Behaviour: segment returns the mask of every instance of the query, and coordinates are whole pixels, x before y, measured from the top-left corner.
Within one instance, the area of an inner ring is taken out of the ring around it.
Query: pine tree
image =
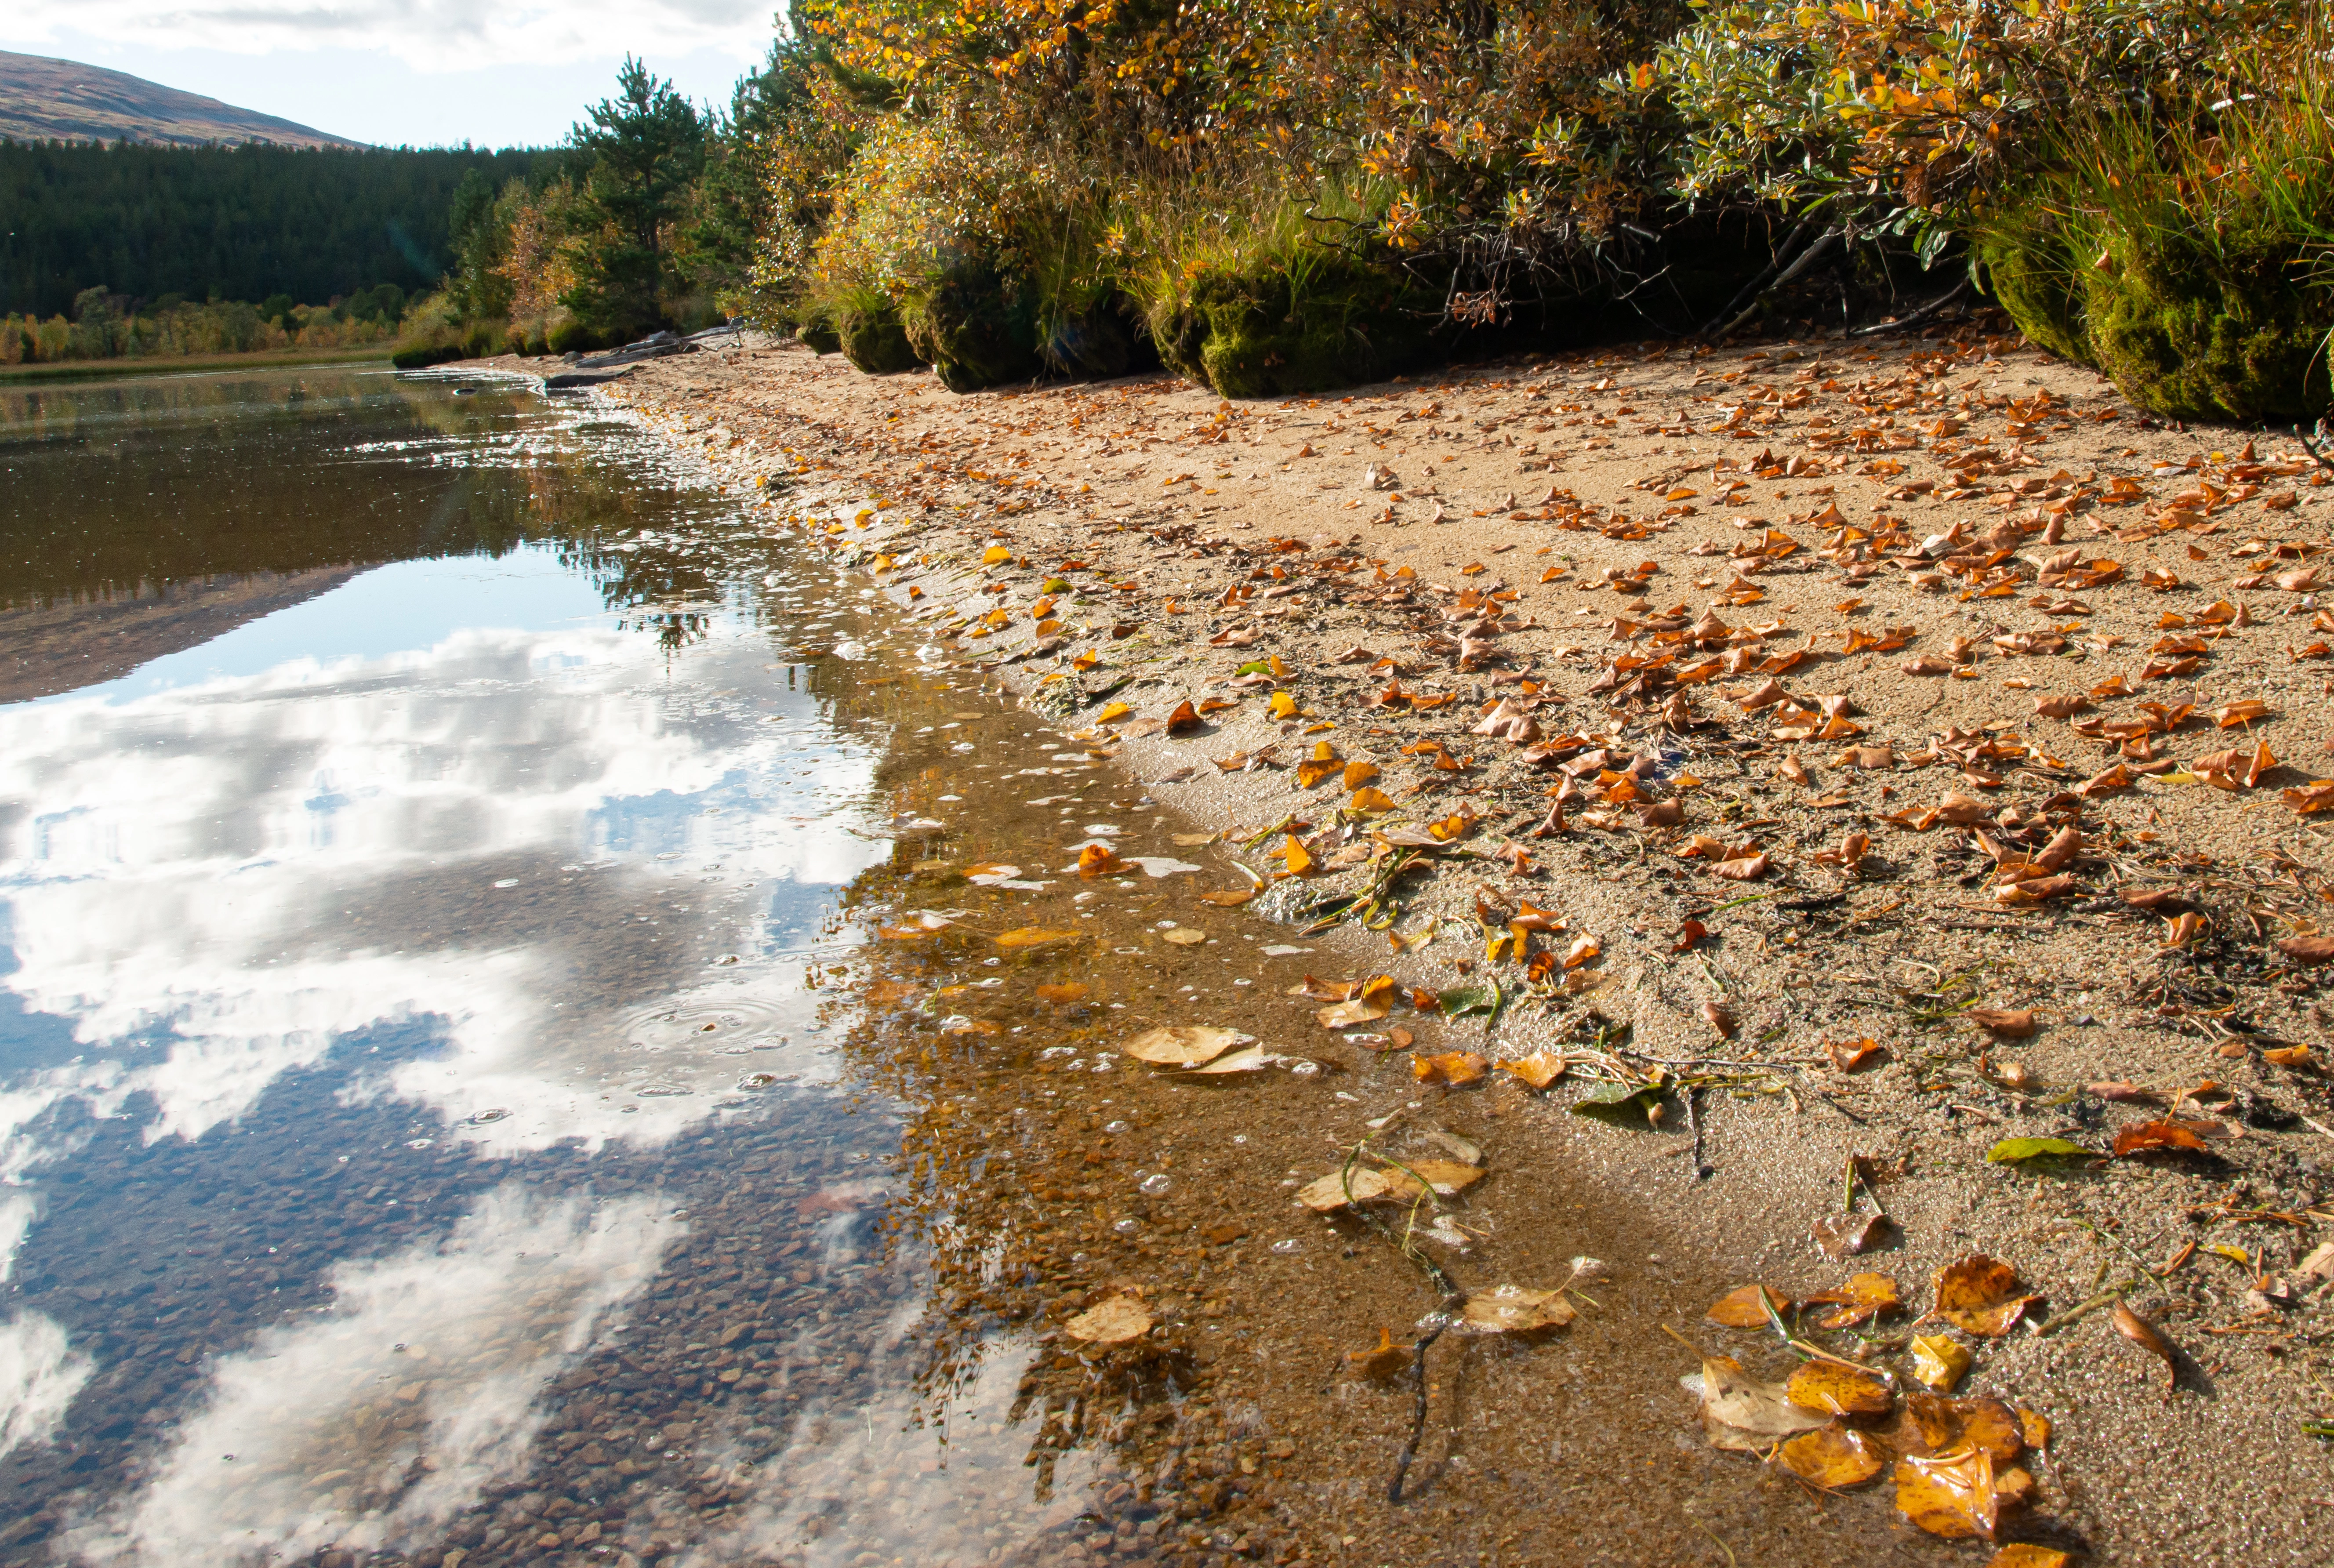
[[[667,230],[684,214],[690,186],[705,164],[705,127],[693,105],[629,55],[618,76],[618,95],[595,106],[573,130],[574,146],[592,160],[584,183],[581,281],[562,302],[583,321],[601,332],[629,337],[651,331],[664,319],[663,303],[678,279]]]

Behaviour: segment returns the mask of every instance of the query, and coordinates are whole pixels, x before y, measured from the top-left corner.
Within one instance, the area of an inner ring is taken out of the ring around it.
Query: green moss
[[[838,313],[836,329],[841,351],[851,364],[868,375],[892,375],[911,370],[923,361],[910,339],[899,313],[886,304],[850,309]]]
[[[2306,259],[2290,244],[2223,245],[2214,255],[2179,237],[2158,235],[2141,244],[2127,234],[2107,239],[2108,267],[2083,274],[2089,343],[2098,365],[2133,401],[2160,416],[2183,419],[2291,422],[2316,418],[2334,403],[2324,355],[2328,329],[2334,324],[2334,293],[2304,284]]]
[[[834,326],[825,320],[805,322],[799,324],[796,333],[798,340],[822,356],[837,352],[842,349],[842,336]]]
[[[1983,269],[1988,288],[2025,336],[2059,357],[2084,364],[2097,364],[2088,336],[2078,267],[2059,224],[2037,203],[2026,209],[2014,211],[1978,232],[1972,245],[1974,257]]]
[[[1413,367],[1428,350],[1433,314],[1391,266],[1379,267],[1314,252],[1289,258],[1273,258],[1241,271],[1202,271],[1179,300],[1162,301],[1150,317],[1161,356],[1172,368],[1230,398],[1249,399],[1326,390],[1388,377]]]
[[[911,303],[906,313],[907,331],[918,352],[932,364],[943,385],[960,393],[1037,379],[1045,370],[1035,302],[1030,291],[988,259],[953,265]]]

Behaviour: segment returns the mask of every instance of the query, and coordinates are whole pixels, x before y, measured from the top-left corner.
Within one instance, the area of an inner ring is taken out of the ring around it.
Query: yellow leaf
[[[1364,787],[1355,792],[1347,809],[1358,812],[1385,812],[1396,809],[1396,803],[1381,791],[1374,787]]]
[[[981,562],[985,565],[994,565],[1008,563],[1014,559],[1012,551],[1001,545],[992,545],[984,552]]]

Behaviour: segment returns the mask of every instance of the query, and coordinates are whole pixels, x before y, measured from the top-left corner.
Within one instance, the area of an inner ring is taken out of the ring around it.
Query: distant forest
[[[0,313],[48,317],[68,313],[82,291],[101,287],[136,303],[164,299],[258,301],[282,295],[318,304],[389,282],[410,293],[436,285],[448,265],[448,215],[455,190],[474,168],[497,189],[509,179],[547,176],[566,155],[557,151],[441,149],[296,149],[261,145],[192,149],[0,140]]]

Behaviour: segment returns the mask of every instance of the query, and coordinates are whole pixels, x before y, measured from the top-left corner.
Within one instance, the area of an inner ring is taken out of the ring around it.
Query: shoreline
[[[1629,1027],[1625,1058],[1708,1077],[1692,1133],[1538,1119],[1547,1160],[1663,1216],[1756,1281],[1799,1297],[1857,1267],[1886,1270],[1923,1305],[1932,1272],[1972,1250],[2004,1257],[2061,1313],[2124,1283],[2215,1396],[2162,1405],[2149,1366],[2094,1312],[2079,1329],[1985,1343],[1963,1389],[2040,1409],[2059,1427],[2038,1511],[2119,1560],[2299,1561],[2321,1462],[2297,1422],[2323,1404],[2297,1373],[2326,1309],[2324,1282],[2296,1268],[2327,1228],[2310,1215],[2333,1144],[2299,1117],[2334,1121],[2320,1082],[2267,1055],[2325,1039],[2314,976],[2238,943],[2276,851],[2313,876],[2306,824],[2277,803],[2310,766],[2242,791],[2152,779],[2087,790],[2114,767],[2093,738],[2026,707],[2138,667],[2173,614],[2213,634],[2179,699],[2263,702],[2255,727],[2278,757],[2308,756],[2321,676],[2275,653],[2309,622],[2306,590],[2228,584],[2327,534],[2317,476],[2233,433],[2152,430],[2094,377],[2002,340],[1748,346],[1709,356],[1587,351],[1268,404],[1230,405],[1164,379],[950,398],[927,374],[873,380],[799,350],[709,352],[652,362],[593,392],[738,489],[769,489],[772,521],[829,545],[906,614],[948,613],[958,652],[1199,824],[1249,838],[1297,812],[1333,835],[1340,791],[1292,777],[1322,743],[1410,811],[1365,816],[1380,827],[1474,815],[1394,926],[1430,946],[1336,927],[1343,971],[1447,989],[1522,968],[1463,928],[1482,915],[1552,909],[1565,928],[1531,947],[1600,951],[1496,1020],[1500,1055],[1578,1048],[1583,1019]],[[1973,838],[2003,843],[2002,798],[2036,827],[2079,824],[2078,887],[2003,899]],[[1819,1255],[1808,1227],[1836,1207],[1850,1155],[1902,1239],[1860,1263]],[[1709,616],[1723,630],[1692,645],[1722,672],[1631,696],[1614,656]],[[2188,898],[2211,923],[2202,963],[2158,952],[2163,921],[2121,897],[2151,883]],[[2053,1178],[1984,1159],[2003,1138],[2054,1136],[2102,1153],[2098,1174]],[[2110,1133],[2171,1113],[2211,1140],[2202,1157],[2104,1160]],[[2117,748],[2136,767],[2228,745],[2195,721]],[[2030,511],[1957,592],[1915,580]],[[2282,1292],[2254,1306],[2215,1254],[2233,1240]],[[2117,570],[2043,586],[2053,556],[2076,545]],[[1913,568],[1857,543],[1954,536]],[[1766,864],[1713,880],[1709,862],[1748,833]],[[2022,1038],[1971,1024],[1977,1005],[2035,1014]],[[2185,1516],[2171,1524],[2150,1499],[2176,1455]],[[1224,701],[1188,739],[1167,726],[1178,706]],[[2283,1455],[2279,1505],[2236,1505]],[[1727,1342],[1680,1302],[1675,1323],[1707,1346]],[[1039,599],[1061,601],[1056,633],[1028,620]],[[1486,1046],[1482,1025],[1461,1021],[1450,1046]],[[2100,697],[2091,716],[2122,719],[2134,701]],[[1274,1032],[1322,1046],[1301,1015]],[[2175,1100],[2204,1078],[2236,1092]],[[2155,1105],[2085,1087],[2154,1089]]]
[[[0,366],[0,386],[53,381],[79,382],[163,374],[203,373],[247,369],[260,370],[307,365],[388,363],[391,345],[383,345],[378,353],[347,348],[177,357],[149,356],[54,362],[31,366]]]

